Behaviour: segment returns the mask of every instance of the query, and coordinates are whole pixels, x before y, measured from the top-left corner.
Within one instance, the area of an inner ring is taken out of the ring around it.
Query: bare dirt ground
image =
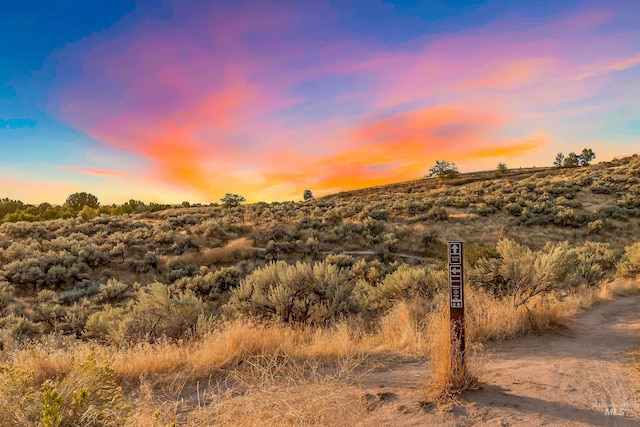
[[[546,336],[529,336],[497,344],[486,345],[480,357],[482,388],[464,394],[459,402],[439,407],[428,401],[425,386],[429,380],[429,367],[427,362],[414,362],[389,364],[387,369],[370,372],[362,378],[363,402],[368,409],[358,425],[367,426],[414,426],[437,425],[465,426],[478,425],[507,426],[586,426],[595,425],[618,426],[640,426],[640,370],[634,367],[629,350],[640,345],[640,295],[601,304],[578,317],[570,329]]]

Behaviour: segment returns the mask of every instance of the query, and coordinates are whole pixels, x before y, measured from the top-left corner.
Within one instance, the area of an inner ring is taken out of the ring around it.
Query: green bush
[[[292,266],[280,261],[257,269],[242,282],[239,287],[233,290],[224,310],[232,316],[245,315],[291,323],[324,324],[348,314],[358,312],[359,306],[353,294],[353,282],[348,279],[345,271],[332,264],[323,262],[312,265],[300,262]]]
[[[379,283],[375,285],[370,285],[365,282],[360,282],[365,298],[368,310],[379,313],[387,310],[391,308],[400,300],[410,300],[418,297],[428,299],[432,298],[439,289],[444,289],[447,284],[447,276],[445,271],[441,270],[435,270],[405,266],[403,266],[394,272],[388,275]]]
[[[544,296],[553,291],[564,287],[570,275],[574,272],[578,259],[576,251],[569,248],[566,242],[559,245],[548,245],[544,251],[535,252],[527,247],[509,239],[503,239],[498,242],[496,249],[498,254],[498,258],[481,258],[474,268],[470,269],[469,280],[480,285],[497,296],[513,298],[514,306],[526,305],[534,296]]]
[[[240,283],[243,274],[237,267],[226,267],[219,270],[201,275],[197,275],[193,277],[186,277],[179,280],[175,284],[178,289],[185,291],[192,291],[196,296],[210,299],[215,299],[219,297],[221,293],[236,288]]]
[[[125,307],[115,308],[107,304],[102,310],[92,314],[87,320],[84,337],[119,344],[126,342],[154,342],[162,338],[176,339],[189,337],[194,333],[199,317],[204,314],[204,303],[191,292],[172,293],[167,285],[157,282],[137,291],[133,300]]]

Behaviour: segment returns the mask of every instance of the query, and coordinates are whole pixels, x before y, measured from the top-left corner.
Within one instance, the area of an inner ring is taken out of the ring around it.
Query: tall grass
[[[204,337],[183,342],[162,342],[121,348],[93,343],[70,343],[61,338],[52,337],[41,344],[2,352],[3,376],[12,371],[25,373],[25,381],[13,386],[12,394],[33,393],[45,384],[53,387],[72,374],[76,361],[94,358],[98,364],[108,362],[118,383],[135,399],[135,408],[131,420],[147,425],[161,425],[158,420],[166,420],[166,424],[180,415],[187,425],[200,425],[214,422],[221,425],[250,425],[263,419],[265,425],[323,424],[328,420],[353,419],[352,415],[361,409],[352,388],[341,386],[353,382],[378,355],[401,355],[430,360],[432,372],[431,391],[438,396],[456,396],[464,390],[477,386],[482,377],[477,350],[480,343],[489,340],[503,340],[534,331],[539,332],[567,325],[580,310],[616,296],[640,293],[639,283],[631,281],[619,281],[571,293],[558,298],[538,299],[528,309],[522,306],[516,309],[510,300],[502,300],[473,287],[468,287],[466,319],[467,345],[466,366],[452,364],[447,295],[439,294],[434,302],[419,301],[401,302],[378,321],[375,328],[367,329],[358,321],[343,322],[331,327],[294,327],[281,323],[258,323],[243,319],[203,327],[209,328],[196,335]],[[33,414],[40,401],[33,398],[15,414],[16,419],[27,419],[25,414]],[[344,398],[355,406],[352,412],[340,405]],[[14,407],[10,399],[5,406]]]

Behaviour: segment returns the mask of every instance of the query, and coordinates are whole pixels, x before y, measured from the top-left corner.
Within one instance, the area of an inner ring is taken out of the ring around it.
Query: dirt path
[[[640,426],[640,371],[632,367],[629,350],[640,345],[640,295],[606,303],[591,309],[577,319],[571,329],[562,333],[548,336],[531,336],[486,347],[481,378],[484,384],[480,390],[468,392],[461,403],[442,410],[424,401],[425,393],[422,387],[428,380],[428,365],[424,363],[407,363],[394,370],[374,372],[364,378],[362,385],[366,392],[363,397],[370,409],[360,425],[396,426],[451,425],[459,426],[480,425],[509,426],[527,425],[536,426],[578,426],[597,425],[620,426]]]
[[[408,254],[400,253],[391,253],[391,257],[403,258],[420,262],[424,261],[426,258],[420,256]],[[362,250],[358,251],[341,251],[337,253],[341,254],[352,255],[358,255],[371,256],[376,255],[376,252],[372,250]],[[324,255],[336,254],[336,252],[327,251],[321,251],[320,253]]]

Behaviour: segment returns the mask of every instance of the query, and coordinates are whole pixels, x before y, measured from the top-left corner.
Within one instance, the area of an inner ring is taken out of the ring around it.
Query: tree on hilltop
[[[72,209],[78,213],[83,207],[87,206],[95,209],[99,208],[100,204],[98,198],[94,195],[89,193],[83,192],[79,192],[69,195],[67,198],[64,205]]]
[[[579,166],[580,162],[579,156],[576,153],[572,152],[568,154],[564,160],[563,167],[572,167]]]
[[[222,198],[221,199],[223,206],[228,207],[226,208],[236,207],[245,202],[246,200],[244,197],[236,194],[230,193],[226,193],[224,197]]]
[[[563,167],[565,158],[563,153],[558,153],[553,163],[554,166],[558,168]]]
[[[569,153],[566,157],[562,153],[558,153],[554,161],[553,165],[558,168],[565,167],[588,166],[592,160],[594,160],[596,156],[592,149],[588,148],[584,148],[580,155],[573,152]]]
[[[459,173],[457,167],[454,162],[442,161],[436,161],[436,164],[429,169],[429,176],[437,176],[441,178],[451,178],[455,176]]]
[[[313,194],[311,190],[306,189],[305,191],[304,189],[303,198],[305,200],[309,200],[314,198]]]
[[[586,148],[582,150],[582,152],[578,157],[579,165],[582,166],[588,166],[592,160],[594,160],[596,156],[592,149],[590,149]]]

